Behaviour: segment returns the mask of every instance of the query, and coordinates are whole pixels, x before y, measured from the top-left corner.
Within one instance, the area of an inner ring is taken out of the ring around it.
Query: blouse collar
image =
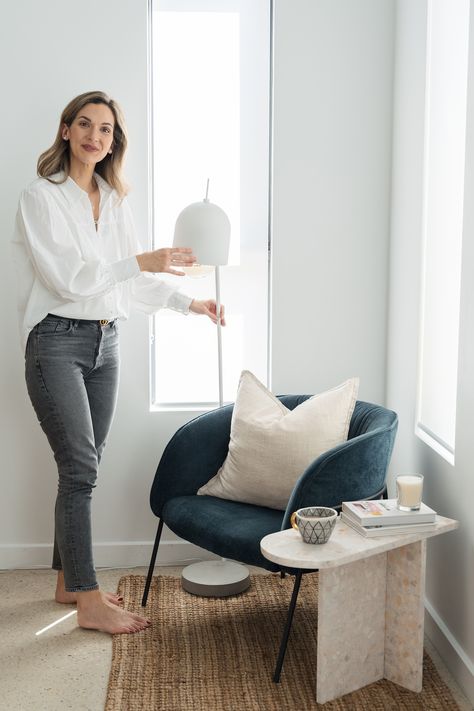
[[[70,204],[73,204],[88,197],[87,192],[82,189],[69,175],[66,180],[58,184],[59,189],[60,188]],[[113,189],[98,173],[94,172],[93,174],[99,188],[101,195],[101,199],[105,199],[109,197],[113,191]],[[55,182],[64,179],[64,173],[60,172],[51,177]]]

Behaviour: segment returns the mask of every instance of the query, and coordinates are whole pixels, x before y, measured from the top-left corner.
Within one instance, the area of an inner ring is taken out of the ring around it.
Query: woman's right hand
[[[196,260],[191,248],[179,247],[174,248],[163,248],[137,255],[136,257],[140,270],[155,273],[168,273],[184,277],[185,273],[177,270],[173,267],[182,267],[191,266]]]

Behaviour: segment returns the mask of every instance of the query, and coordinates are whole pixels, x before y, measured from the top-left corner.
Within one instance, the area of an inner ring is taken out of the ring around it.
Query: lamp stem
[[[223,372],[222,363],[222,345],[221,322],[220,313],[221,309],[220,296],[220,279],[219,266],[215,266],[215,279],[216,301],[217,331],[218,355],[218,366],[219,388],[219,406],[222,407],[223,403],[223,379],[222,370]]]

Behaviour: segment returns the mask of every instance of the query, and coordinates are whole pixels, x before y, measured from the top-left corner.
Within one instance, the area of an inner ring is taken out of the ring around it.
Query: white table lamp
[[[219,395],[219,406],[223,406],[222,349],[220,311],[220,278],[219,267],[228,264],[231,227],[227,214],[218,206],[208,200],[209,180],[207,180],[206,196],[202,202],[193,203],[182,210],[176,221],[173,247],[188,247],[192,249],[197,261],[196,265],[182,270],[191,276],[200,276],[214,269],[215,273],[216,295]],[[219,560],[203,561],[187,566],[182,573],[182,586],[186,591],[196,595],[221,597],[241,593],[250,586],[249,572],[245,566],[225,559]]]

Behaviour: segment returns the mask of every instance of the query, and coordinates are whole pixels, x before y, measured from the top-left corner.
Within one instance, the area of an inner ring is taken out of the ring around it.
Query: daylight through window
[[[152,14],[153,216],[155,248],[171,245],[177,216],[186,205],[203,199],[209,177],[209,199],[223,208],[231,220],[231,244],[229,265],[221,268],[221,298],[226,307],[227,326],[222,330],[224,399],[233,402],[241,369],[249,369],[263,381],[267,380],[268,324],[269,169],[270,155],[270,2],[266,0],[154,0]],[[164,309],[153,318],[152,359],[152,406],[199,407],[214,406],[218,399],[217,347],[216,327],[207,319],[190,315],[186,318]],[[194,298],[213,298],[215,293],[214,276],[210,274],[199,279],[164,277]]]

